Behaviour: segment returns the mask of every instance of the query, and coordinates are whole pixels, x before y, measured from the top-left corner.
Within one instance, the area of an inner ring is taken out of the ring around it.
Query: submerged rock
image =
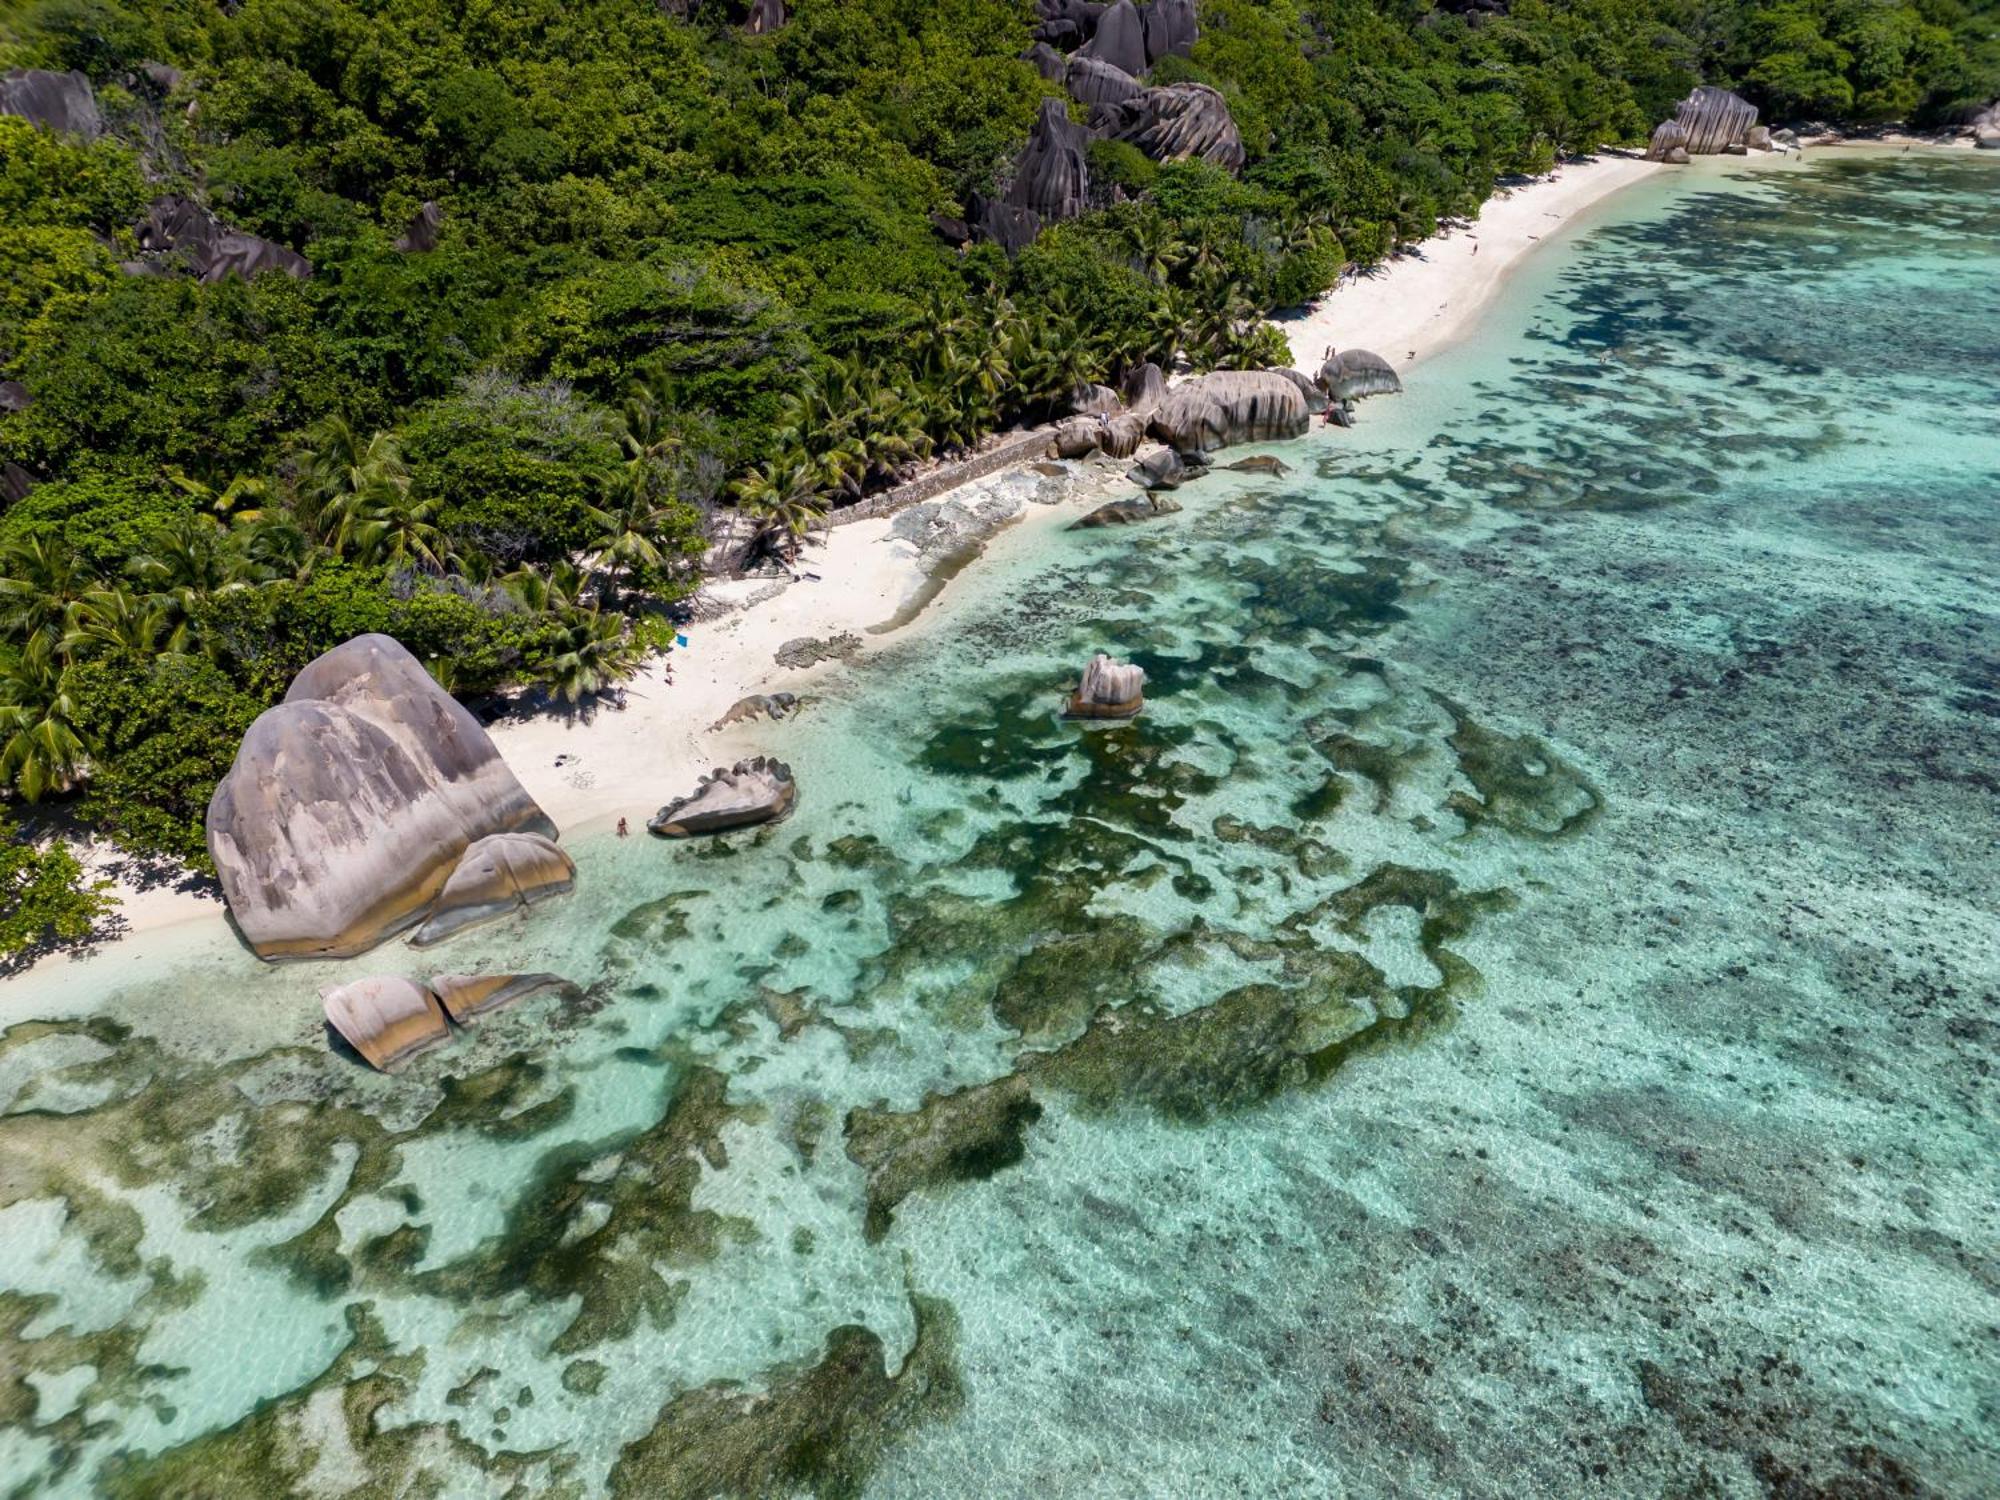
[[[1191,380],[1171,391],[1149,418],[1148,430],[1155,438],[1179,452],[1204,452],[1238,443],[1275,441],[1302,436],[1310,424],[1310,411],[1304,392],[1287,377],[1268,371],[1220,371]]]
[[[1235,471],[1261,473],[1277,477],[1287,476],[1291,471],[1290,467],[1273,455],[1253,455],[1223,466]]]
[[[1163,494],[1150,494],[1146,497],[1112,501],[1098,507],[1074,522],[1071,529],[1093,529],[1139,523],[1181,511],[1181,505]]]
[[[377,976],[322,988],[320,992],[327,1021],[370,1065],[382,1071],[391,1071],[409,1058],[449,1038],[449,1028],[436,996],[426,987],[412,980],[391,976]]]
[[[551,973],[503,974],[482,975],[440,974],[432,977],[430,987],[451,1019],[462,1024],[476,1017],[550,990],[560,990],[577,993],[578,987],[561,976]]]
[[[361,952],[420,920],[468,847],[488,835],[526,831],[554,838],[555,827],[506,766],[485,730],[393,638],[374,634],[355,637],[304,667],[283,701],[254,721],[206,812],[206,841],[235,924],[254,951],[263,958],[344,957]]]
[[[1078,687],[1068,700],[1065,710],[1066,717],[1093,719],[1125,719],[1134,717],[1144,708],[1143,687],[1146,677],[1144,670],[1136,665],[1117,662],[1101,651],[1088,663]]]
[[[799,706],[799,699],[789,691],[776,693],[751,695],[739,700],[710,726],[713,732],[732,724],[763,718],[782,720],[794,714]]]
[[[789,766],[768,756],[738,761],[732,768],[718,768],[702,780],[692,794],[663,806],[647,826],[652,833],[677,838],[725,831],[782,819],[795,807],[796,786]]]
[[[419,947],[438,942],[466,928],[504,917],[512,912],[574,888],[575,864],[552,839],[533,832],[511,832],[485,836],[468,847],[444,884],[431,911],[410,941]]]

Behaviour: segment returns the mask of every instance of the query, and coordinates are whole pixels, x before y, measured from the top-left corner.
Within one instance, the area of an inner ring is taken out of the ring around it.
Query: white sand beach
[[[637,837],[658,805],[689,790],[701,773],[758,749],[758,728],[710,729],[737,701],[754,694],[801,690],[840,662],[790,669],[775,660],[779,648],[793,639],[857,634],[864,653],[882,639],[868,629],[891,621],[924,588],[930,573],[917,546],[892,534],[893,519],[878,517],[814,534],[799,568],[806,577],[773,591],[770,580],[719,583],[708,591],[711,602],[756,601],[688,627],[689,646],[652,662],[628,686],[625,710],[600,707],[588,717],[553,713],[495,724],[493,738],[519,779],[566,834],[603,829],[625,816]],[[1349,278],[1302,316],[1282,321],[1299,368],[1315,368],[1326,345],[1371,347],[1403,371],[1467,333],[1521,261],[1600,202],[1660,168],[1632,157],[1605,156],[1569,165],[1488,202],[1475,224],[1438,237],[1366,275]],[[125,939],[184,922],[224,920],[221,904],[208,896],[165,888],[142,891],[117,882]],[[1070,498],[1058,505],[1033,505],[988,542],[989,549],[1034,547],[1117,484],[1118,465],[1073,485]],[[926,628],[949,616],[953,591],[948,587],[902,630]],[[91,850],[88,862],[106,869],[115,851]]]

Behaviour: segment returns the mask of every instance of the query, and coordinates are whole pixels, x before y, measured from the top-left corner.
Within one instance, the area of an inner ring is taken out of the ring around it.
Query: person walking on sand
[[[627,818],[622,815],[618,820],[616,831],[618,837],[623,838],[629,836],[629,830]]]

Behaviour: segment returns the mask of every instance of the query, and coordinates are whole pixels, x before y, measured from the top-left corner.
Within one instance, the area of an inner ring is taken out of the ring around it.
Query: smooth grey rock
[[[1291,472],[1291,468],[1273,455],[1252,455],[1227,464],[1225,468],[1235,471],[1258,473],[1278,477],[1285,477]]]
[[[1316,382],[1334,401],[1343,403],[1362,398],[1384,394],[1400,394],[1403,388],[1399,377],[1386,358],[1367,350],[1350,349],[1335,352],[1323,363]]]
[[[554,838],[555,827],[507,768],[485,730],[393,638],[363,634],[324,654],[298,673],[284,701],[253,722],[206,812],[207,843],[235,923],[252,949],[265,959],[343,957],[358,953],[421,920],[468,846],[490,834],[526,831]]]
[[[554,841],[535,832],[510,832],[485,836],[468,846],[444,884],[423,923],[410,938],[414,946],[428,946],[472,926],[499,919],[528,906],[574,889],[575,863]]]
[[[32,403],[32,399],[23,382],[13,380],[0,381],[0,412],[15,412],[27,409]]]
[[[18,116],[41,128],[94,141],[104,132],[102,119],[89,81],[81,72],[58,73],[35,69],[15,69],[0,78],[0,113]]]
[[[1143,411],[1126,410],[1105,419],[1098,441],[1100,450],[1111,458],[1126,458],[1134,454],[1145,439],[1148,414]]]
[[[1090,126],[1098,135],[1128,142],[1157,162],[1200,158],[1237,172],[1246,160],[1242,141],[1222,95],[1207,85],[1189,82],[1151,88],[1126,101],[1093,107]]]
[[[1219,371],[1191,380],[1170,391],[1148,421],[1150,435],[1179,452],[1204,452],[1238,443],[1274,441],[1302,436],[1310,424],[1310,408],[1300,387],[1282,375],[1267,371]]]
[[[1010,207],[1032,211],[1045,223],[1076,217],[1088,207],[1088,170],[1086,153],[1091,140],[1090,131],[1070,120],[1060,99],[1043,99],[1036,122],[1020,156],[1005,201]]]
[[[1021,56],[1023,60],[1030,62],[1044,80],[1054,82],[1065,79],[1068,65],[1064,57],[1045,41],[1037,40]]]
[[[1092,510],[1072,524],[1071,529],[1094,529],[1140,523],[1181,511],[1181,506],[1165,494],[1155,493],[1142,498],[1133,498],[1111,501]]]
[[[1661,122],[1653,131],[1645,157],[1649,160],[1667,161],[1671,152],[1685,149],[1687,137],[1685,128],[1675,119]]]
[[[1155,0],[1142,10],[1148,67],[1169,55],[1188,57],[1199,35],[1195,0]]]
[[[1149,411],[1164,398],[1167,388],[1165,378],[1157,364],[1147,361],[1128,370],[1122,382],[1122,391],[1125,405],[1135,411]]]
[[[410,219],[403,234],[394,243],[394,248],[403,253],[426,253],[436,248],[443,223],[443,210],[436,201],[426,201]]]
[[[539,994],[554,990],[573,996],[581,994],[580,987],[556,973],[537,972],[471,975],[450,973],[431,976],[429,986],[451,1020],[462,1025],[479,1017]]]
[[[1077,55],[1106,63],[1135,77],[1149,68],[1145,24],[1133,0],[1118,0],[1098,18],[1094,33]]]
[[[752,0],[749,13],[745,23],[745,30],[752,34],[760,35],[775,32],[786,24],[787,14],[782,0]]]
[[[1205,466],[1187,464],[1179,454],[1171,449],[1162,449],[1137,462],[1126,476],[1148,492],[1174,489],[1205,472]]]
[[[1119,663],[1100,651],[1087,664],[1078,687],[1068,700],[1064,713],[1070,718],[1119,719],[1136,716],[1144,707],[1143,691],[1146,675],[1143,669],[1134,664]]]
[[[1124,70],[1099,58],[1080,53],[1069,61],[1062,79],[1071,97],[1086,105],[1116,103],[1136,97],[1144,91],[1145,85]]]
[[[1070,459],[1083,458],[1098,450],[1105,425],[1091,417],[1079,417],[1063,423],[1057,427],[1052,442],[1055,453],[1059,458]]]
[[[1301,389],[1310,410],[1319,410],[1326,404],[1327,392],[1320,384],[1300,371],[1287,367],[1273,367],[1271,372],[1289,380]]]
[[[200,282],[213,284],[233,275],[246,280],[272,269],[300,279],[311,276],[312,266],[306,258],[274,242],[225,227],[199,205],[181,195],[169,195],[155,201],[135,229],[141,249],[156,257],[172,256],[183,261]]]
[[[1106,386],[1093,384],[1079,386],[1071,395],[1068,406],[1072,414],[1078,416],[1108,416],[1120,410],[1122,403],[1118,392]]]
[[[449,1039],[449,1026],[437,999],[428,988],[412,980],[396,976],[374,976],[319,989],[325,1016],[336,1032],[372,1066],[381,1071],[391,1071],[411,1057]]]
[[[791,813],[796,801],[796,786],[789,766],[767,756],[739,761],[731,768],[717,768],[700,782],[692,794],[664,805],[648,824],[650,832],[667,837],[691,837],[774,821]]]

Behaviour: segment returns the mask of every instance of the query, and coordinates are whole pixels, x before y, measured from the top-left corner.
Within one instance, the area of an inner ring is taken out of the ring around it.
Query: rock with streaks
[[[789,766],[773,758],[761,756],[737,762],[732,768],[718,768],[699,782],[694,792],[663,806],[648,825],[650,831],[661,836],[679,838],[726,831],[782,819],[794,809],[797,789]]]
[[[0,78],[0,113],[18,116],[41,128],[90,140],[96,140],[103,132],[103,122],[90,83],[82,72],[59,73],[36,69],[15,69]]]
[[[1344,402],[1381,394],[1400,394],[1403,388],[1399,377],[1386,358],[1367,350],[1350,349],[1335,352],[1321,366],[1317,382],[1335,402]]]
[[[465,851],[447,879],[427,917],[410,939],[417,947],[436,943],[464,929],[500,918],[554,896],[568,893],[574,888],[575,865],[568,855],[552,840],[536,832],[493,833],[472,843]]]
[[[320,988],[326,1020],[343,1039],[372,1066],[381,1071],[390,1072],[415,1055],[449,1039],[449,1027],[435,994],[414,980],[392,976],[377,976]]]
[[[1180,453],[1205,452],[1239,443],[1276,441],[1302,436],[1310,424],[1310,409],[1302,389],[1285,377],[1269,371],[1219,371],[1194,379],[1172,390],[1149,417],[1149,434]]]
[[[1118,0],[1098,18],[1094,33],[1077,55],[1105,63],[1133,77],[1146,72],[1149,66],[1145,22],[1133,0]]]
[[[473,975],[447,973],[433,976],[429,986],[452,1020],[461,1024],[539,994],[554,990],[574,995],[581,993],[578,986],[559,975],[548,973],[509,973]]]
[[[1156,162],[1203,159],[1233,172],[1244,166],[1245,154],[1240,135],[1222,95],[1208,85],[1188,82],[1150,88],[1127,100],[1093,107],[1090,126],[1097,135],[1128,142]]]
[[[1196,0],[1154,0],[1143,11],[1146,53],[1149,67],[1169,55],[1188,57],[1199,36]]]
[[[1072,98],[1085,105],[1114,104],[1136,97],[1144,91],[1145,85],[1120,67],[1096,57],[1080,53],[1070,60],[1063,75],[1064,85]]]
[[[253,722],[206,812],[207,844],[237,928],[264,959],[342,957],[359,953],[421,920],[469,846],[492,833],[532,832],[553,839],[555,827],[508,769],[483,727],[389,636],[363,634],[324,654],[300,671],[283,701]]]
[[[1066,702],[1065,717],[1084,719],[1128,719],[1136,716],[1144,707],[1143,688],[1146,678],[1144,670],[1135,664],[1115,662],[1107,653],[1098,652],[1086,667],[1078,687]]]

